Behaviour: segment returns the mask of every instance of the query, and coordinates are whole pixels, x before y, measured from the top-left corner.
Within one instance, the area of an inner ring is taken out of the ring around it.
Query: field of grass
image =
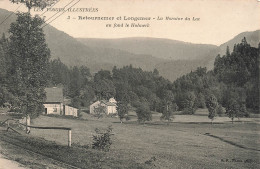
[[[256,168],[260,165],[259,128],[259,118],[243,118],[233,123],[226,117],[218,117],[212,126],[205,110],[201,110],[195,115],[175,115],[175,118],[168,126],[166,122],[159,121],[160,114],[153,113],[153,121],[145,124],[137,124],[135,113],[131,113],[131,120],[120,125],[119,118],[104,118],[98,119],[87,114],[83,114],[83,120],[69,119],[41,116],[33,121],[32,125],[39,126],[60,126],[72,128],[72,143],[75,145],[91,145],[92,141],[92,135],[95,134],[95,128],[105,129],[110,125],[112,125],[114,135],[112,137],[113,143],[110,152],[105,152],[106,156],[112,157],[116,159],[129,159],[133,160],[137,163],[148,163],[151,167],[160,168],[251,168]],[[31,135],[43,138],[47,140],[54,141],[59,144],[63,145],[67,145],[67,131],[59,131],[31,129]]]

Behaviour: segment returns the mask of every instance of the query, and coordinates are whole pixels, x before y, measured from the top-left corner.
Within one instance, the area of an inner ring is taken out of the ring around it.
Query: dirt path
[[[20,164],[14,161],[9,160],[5,158],[0,154],[0,169],[26,169],[20,165],[22,164]]]
[[[27,168],[40,169],[47,169],[45,168],[52,169],[63,169],[66,167],[62,167],[54,161],[39,154],[32,153],[29,151],[25,151],[25,149],[20,148],[16,146],[1,140],[0,141],[0,169],[23,169]],[[5,128],[0,127],[0,133],[5,132]]]

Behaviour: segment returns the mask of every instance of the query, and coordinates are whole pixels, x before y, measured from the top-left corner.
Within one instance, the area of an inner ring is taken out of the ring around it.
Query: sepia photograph
[[[260,164],[260,0],[0,0],[0,169],[258,169]]]

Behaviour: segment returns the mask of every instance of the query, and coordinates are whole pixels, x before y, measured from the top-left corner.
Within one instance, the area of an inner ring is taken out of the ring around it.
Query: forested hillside
[[[173,106],[184,113],[192,114],[195,113],[197,108],[205,108],[207,99],[214,94],[223,114],[224,112],[223,106],[227,111],[231,109],[237,112],[238,116],[243,116],[248,115],[249,110],[258,112],[259,108],[259,52],[260,48],[251,47],[244,38],[241,43],[235,45],[232,53],[228,47],[225,55],[216,57],[213,71],[209,71],[205,68],[199,67],[195,70],[179,78],[173,83],[162,77],[157,69],[150,71],[144,71],[140,68],[135,68],[131,65],[120,68],[114,67],[112,71],[104,70],[100,70],[93,77],[88,67],[84,66],[76,67],[69,67],[62,63],[59,59],[55,59],[49,62],[49,73],[48,86],[58,86],[63,87],[66,96],[72,99],[72,105],[79,108],[83,107],[87,107],[94,101],[100,99],[108,99],[113,96],[120,102],[128,103],[129,106],[136,107],[143,105],[148,105],[150,110],[162,112],[166,105]],[[12,65],[8,61],[9,41],[4,35],[0,42],[0,66],[1,64],[0,79],[1,84],[0,91],[0,105],[7,103],[18,106],[15,102],[17,101],[16,96],[9,87],[10,76],[7,71]]]
[[[242,116],[247,114],[246,108],[252,110],[259,112],[259,53],[260,47],[256,48],[250,46],[244,37],[241,43],[235,45],[232,54],[229,50],[229,47],[227,47],[226,54],[222,56],[219,55],[216,57],[213,70],[207,72],[205,68],[198,68],[197,70],[179,78],[174,82],[172,90],[175,96],[175,100],[180,108],[184,109],[188,107],[192,110],[198,107],[206,107],[205,103],[208,98],[213,95],[217,98],[217,102],[221,105],[226,108],[226,112],[230,109],[234,110],[236,113],[243,112],[241,115]]]

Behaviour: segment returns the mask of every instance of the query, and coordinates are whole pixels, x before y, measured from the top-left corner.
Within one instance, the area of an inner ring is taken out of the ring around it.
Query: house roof
[[[112,103],[105,100],[100,100],[102,101],[97,101],[91,104],[91,106],[101,103],[105,104],[107,106],[118,106],[114,103]]]
[[[111,103],[115,103],[116,105],[117,101],[113,98],[110,98],[109,101]]]
[[[62,103],[63,101],[63,92],[62,88],[47,88],[45,89],[46,95],[46,101],[44,102],[55,102]]]
[[[108,102],[103,103],[106,104],[108,106],[116,106],[116,104],[114,103]]]

